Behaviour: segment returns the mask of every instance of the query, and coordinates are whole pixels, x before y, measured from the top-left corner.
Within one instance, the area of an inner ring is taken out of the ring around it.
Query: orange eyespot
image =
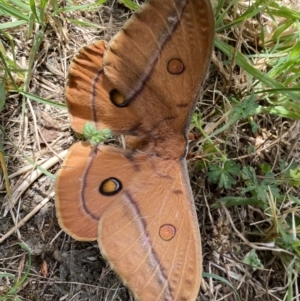
[[[169,224],[168,224],[161,226],[159,232],[160,236],[163,240],[168,241],[172,239],[175,235],[176,234],[176,230],[175,227]]]
[[[118,179],[114,178],[108,178],[102,182],[100,186],[99,191],[102,195],[108,196],[112,196],[118,193],[122,188],[122,184]]]
[[[110,91],[110,99],[115,106],[119,107],[123,107],[127,106],[127,102],[124,95],[119,92],[118,90],[114,89]]]
[[[180,59],[174,58],[176,59],[171,59],[168,63],[167,68],[168,72],[172,74],[179,74],[183,72],[184,70],[184,66]]]

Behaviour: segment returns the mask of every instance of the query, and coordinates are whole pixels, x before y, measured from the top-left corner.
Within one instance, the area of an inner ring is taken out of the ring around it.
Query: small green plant
[[[255,250],[256,249],[252,249],[249,253],[248,252],[244,258],[243,262],[249,265],[253,268],[254,272],[257,268],[263,268],[263,266]]]
[[[299,187],[300,185],[300,167],[293,161],[288,164],[287,162],[283,160],[279,160],[279,164],[280,168],[282,181],[283,181],[290,184],[289,185],[296,187]]]
[[[280,191],[275,176],[272,172],[267,172],[264,176],[263,180],[259,181],[257,177],[256,173],[253,167],[249,166],[244,166],[241,172],[241,176],[246,186],[245,188],[241,189],[242,194],[246,195],[249,191],[250,192],[252,196],[262,204],[267,204],[267,195],[266,193],[269,189],[273,195],[275,197],[279,198],[280,196]]]
[[[84,126],[83,133],[84,137],[88,139],[92,145],[96,145],[107,140],[108,139],[112,136],[112,132],[108,129],[97,130],[93,123],[87,122]]]
[[[209,166],[209,170],[207,174],[208,180],[213,183],[216,184],[221,188],[229,188],[236,183],[236,178],[240,170],[240,165],[231,160],[225,160],[227,161],[221,163],[221,165],[217,164],[210,164]]]
[[[240,187],[239,190],[244,197],[225,197],[220,199],[221,202],[227,206],[246,205],[246,204],[251,205],[259,204],[264,210],[269,207],[268,198],[268,194],[271,193],[273,197],[283,202],[285,196],[281,193],[280,186],[283,183],[296,187],[300,186],[299,179],[299,168],[295,162],[290,163],[287,168],[285,161],[280,161],[281,172],[276,175],[272,172],[269,164],[262,163],[259,170],[255,170],[252,166],[245,166],[236,173],[231,173],[235,178],[239,178],[241,183],[244,183],[244,187]],[[211,173],[211,169],[208,173],[208,179],[215,184],[217,181],[217,173]],[[215,175],[215,181],[209,178]],[[222,169],[219,167],[216,168],[213,164],[213,171],[218,168]],[[256,173],[263,174],[258,177]],[[233,181],[231,185],[236,184]]]
[[[258,104],[257,104],[255,95],[253,94],[252,94],[241,102],[239,102],[234,98],[233,97],[232,101],[235,105],[231,113],[230,122],[232,124],[236,123],[238,120],[245,119],[254,115],[257,113]]]

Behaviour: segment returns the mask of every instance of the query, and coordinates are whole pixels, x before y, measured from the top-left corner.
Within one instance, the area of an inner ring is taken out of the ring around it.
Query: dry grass
[[[272,78],[278,85],[271,86],[253,77],[253,70],[240,67],[239,51],[248,54],[253,68],[263,73],[273,70],[272,55],[285,55],[283,50],[274,51],[278,44],[270,39],[282,20],[275,21],[264,11],[257,19],[251,16],[232,26],[225,26],[239,17],[251,3],[241,1],[233,7],[227,1],[217,15],[221,21],[218,25],[217,39],[233,47],[234,51],[230,57],[225,55],[227,50],[220,44],[216,45],[209,76],[205,84],[197,110],[202,116],[200,123],[194,122],[191,130],[201,137],[190,146],[194,157],[189,161],[190,173],[202,235],[204,271],[225,278],[235,289],[242,300],[300,300],[297,276],[299,269],[299,246],[300,210],[299,177],[284,173],[293,160],[298,167],[300,162],[299,151],[299,117],[296,105],[292,108],[293,90],[257,94],[255,113],[232,122],[232,114],[237,106],[232,97],[243,101],[254,91],[280,88],[278,84],[291,88],[299,88],[298,77],[289,80],[297,71],[291,68],[284,81],[277,75]],[[97,243],[76,242],[60,230],[56,220],[53,199],[54,176],[67,149],[77,140],[70,128],[67,110],[50,103],[43,103],[16,92],[16,88],[58,104],[64,104],[64,87],[70,60],[81,47],[98,39],[109,40],[130,16],[131,11],[114,1],[109,2],[92,10],[81,11],[77,10],[55,14],[50,4],[46,9],[44,26],[34,26],[30,32],[27,24],[0,32],[1,42],[0,49],[7,63],[15,59],[15,65],[10,64],[14,81],[8,77],[5,85],[6,99],[0,115],[0,124],[3,132],[0,136],[0,150],[3,149],[8,175],[12,197],[7,194],[4,174],[0,174],[0,201],[2,205],[0,213],[0,300],[134,300],[99,254]],[[250,190],[250,180],[241,174],[226,188],[207,180],[207,173],[213,164],[220,166],[230,159],[241,167],[252,167],[256,176],[256,187]],[[223,280],[209,274],[203,281],[198,300],[238,300],[230,286]],[[269,168],[276,176],[262,187],[262,181],[269,177],[264,170]],[[261,33],[265,29],[264,48],[269,50],[269,55],[261,55],[262,44]],[[88,27],[75,24],[72,20],[93,23],[96,27]],[[12,21],[9,17],[0,15],[1,23]],[[36,38],[42,28],[43,35],[39,45]],[[287,29],[294,33],[298,31],[297,26],[292,25]],[[259,189],[264,189],[264,198],[257,196]],[[253,122],[257,125],[257,132],[252,131]],[[280,170],[281,159],[287,163]],[[21,247],[17,242],[22,242],[25,247]],[[292,42],[287,39],[285,46]],[[22,71],[30,69],[30,74]]]

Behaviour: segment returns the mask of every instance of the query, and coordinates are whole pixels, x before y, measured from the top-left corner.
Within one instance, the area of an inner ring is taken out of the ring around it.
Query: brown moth
[[[127,150],[101,145],[94,147],[85,142],[75,142],[63,164],[66,168],[60,169],[56,183],[56,206],[58,221],[63,230],[76,239],[84,241],[97,240],[102,254],[132,292],[137,300],[148,301],[192,301],[196,299],[200,285],[202,269],[201,240],[195,207],[186,166],[187,142],[187,133],[192,113],[210,62],[213,45],[214,31],[213,12],[209,0],[149,0],[132,17],[118,34],[107,44],[102,40],[82,48],[71,63],[66,91],[66,97],[74,131],[81,133],[86,122],[93,122],[98,129],[109,128],[116,134],[125,134],[133,149]]]

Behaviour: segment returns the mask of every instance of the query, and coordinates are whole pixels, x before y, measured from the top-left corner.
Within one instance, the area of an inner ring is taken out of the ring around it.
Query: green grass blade
[[[40,7],[41,5],[39,16],[40,21],[44,26],[45,18],[45,13],[46,7],[48,3],[48,0],[41,0],[41,4]]]
[[[14,280],[15,276],[15,275],[8,273],[0,273],[0,278],[6,277],[11,278],[13,278]]]
[[[37,21],[40,21],[38,15],[35,3],[35,0],[29,0],[30,7],[33,15]]]
[[[21,94],[26,97],[37,102],[49,105],[53,107],[55,107],[63,109],[67,109],[67,107],[66,105],[61,103],[57,103],[53,101],[47,100],[38,96],[27,92],[21,91],[20,90],[20,94]]]
[[[213,208],[218,208],[224,205],[224,206],[228,207],[235,206],[243,206],[250,205],[252,206],[257,205],[261,205],[262,202],[257,199],[258,198],[251,197],[247,198],[239,197],[235,197],[227,196],[229,197],[224,197],[220,199],[215,203],[210,206]]]
[[[73,6],[68,6],[61,9],[58,9],[57,13],[66,12],[68,12],[80,10],[82,11],[89,10],[97,9],[99,5],[105,4],[104,3],[108,0],[100,0],[94,3],[85,4],[81,5]]]
[[[28,4],[27,5],[25,1],[15,0],[9,0],[10,3],[14,4],[14,6],[16,6],[25,11],[26,13],[26,11],[29,12],[31,11],[30,6]],[[7,0],[4,2],[8,3],[8,1]]]
[[[130,9],[132,10],[136,10],[139,9],[139,5],[138,5],[130,0],[120,0],[120,2],[121,2]]]
[[[8,296],[12,296],[16,295],[21,286],[25,281],[27,278],[29,274],[32,263],[31,260],[31,256],[30,251],[27,247],[27,246],[21,243],[18,244],[22,247],[20,248],[24,249],[27,252],[28,256],[28,263],[27,268],[25,272],[19,280],[20,281],[17,281],[7,294]]]
[[[258,15],[271,4],[272,4],[274,0],[269,0],[267,1],[265,0],[255,1],[255,5],[250,6],[243,14],[232,22],[229,23],[224,26],[217,28],[216,32],[217,31],[223,31],[233,26],[243,22],[247,19],[249,19]]]
[[[68,19],[69,22],[73,24],[82,26],[87,27],[91,27],[98,28],[102,26],[99,24],[94,23],[86,21],[82,21],[77,19]]]
[[[26,20],[20,20],[16,21],[8,22],[0,24],[0,30],[5,30],[5,29],[17,27],[25,24],[29,21]]]
[[[4,107],[6,98],[5,88],[5,84],[6,76],[4,76],[1,83],[0,84],[0,113]]]
[[[1,10],[6,14],[10,16],[12,16],[20,20],[23,20],[28,21],[29,17],[26,15],[22,13],[18,10],[12,6],[6,3],[0,2],[0,10]]]
[[[214,274],[203,272],[202,275],[203,277],[212,278],[221,282],[225,284],[230,287],[235,294],[238,300],[241,301],[241,299],[238,293],[231,283],[229,281],[222,277]]]
[[[283,85],[268,76],[268,75],[261,72],[252,66],[240,52],[237,52],[236,55],[235,60],[237,64],[239,66],[247,71],[247,73],[251,75],[267,86],[273,89],[280,89],[282,92],[282,94],[291,99],[298,102],[300,101],[300,95],[291,91]],[[235,51],[234,48],[227,44],[222,41],[215,39],[215,46],[224,53],[230,58]]]
[[[294,19],[294,20],[299,21],[300,19],[300,12],[293,9],[291,9],[285,6],[278,6],[275,1],[273,4],[273,6],[277,6],[274,8],[270,7],[268,11],[269,11],[270,14],[280,17],[286,18],[287,20]]]
[[[18,91],[18,88],[15,82],[14,77],[11,72],[9,66],[7,65],[7,61],[1,51],[0,52],[0,60],[3,64],[4,65],[4,69],[11,81],[11,82],[13,85],[16,91],[17,89]]]
[[[235,5],[236,1],[237,0],[232,0],[227,6],[226,8],[225,5],[225,0],[220,0],[218,3],[216,10],[216,16],[217,18],[215,24],[216,32],[217,30],[222,22],[223,22],[224,18],[228,13],[228,12],[231,8],[231,7]]]
[[[2,171],[5,183],[6,192],[9,199],[11,198],[11,194],[10,185],[7,168],[6,163],[4,157],[4,153],[2,139],[2,135],[0,135],[0,164]]]

